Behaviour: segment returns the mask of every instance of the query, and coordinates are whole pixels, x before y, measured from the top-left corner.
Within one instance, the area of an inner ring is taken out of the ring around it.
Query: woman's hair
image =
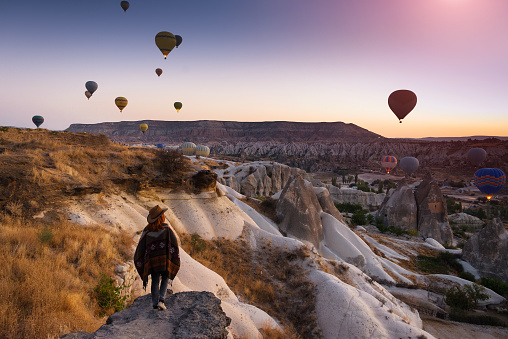
[[[165,221],[165,216],[163,212],[160,217],[155,221],[153,223],[149,223],[145,228],[146,231],[149,232],[155,232],[159,231],[163,229],[163,225]]]

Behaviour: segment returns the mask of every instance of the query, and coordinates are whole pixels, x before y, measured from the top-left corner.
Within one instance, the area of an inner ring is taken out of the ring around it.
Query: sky
[[[508,19],[508,0],[194,0],[178,1],[132,0],[126,13],[118,1],[104,0],[16,1],[0,0],[0,126],[33,127],[32,115],[42,115],[46,120],[41,127],[59,131],[74,123],[96,123],[108,121],[166,120],[300,121],[305,122],[340,121],[354,124],[386,137],[432,137],[481,135],[508,136]],[[386,103],[390,92],[407,88],[416,93],[419,102],[401,125]],[[183,43],[164,59],[153,39],[160,30],[183,36]],[[90,100],[85,98],[85,81],[96,81],[99,87]],[[121,114],[113,100],[119,96],[127,97],[129,103]],[[172,107],[175,100],[184,103],[179,113]],[[155,68],[163,68],[163,74],[157,78]]]

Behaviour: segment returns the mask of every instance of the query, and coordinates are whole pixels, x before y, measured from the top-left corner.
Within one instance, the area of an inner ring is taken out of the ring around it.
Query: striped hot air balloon
[[[203,145],[199,145],[199,147],[198,145],[195,152],[197,154],[195,155],[207,157],[210,153],[210,151],[209,147]]]
[[[503,187],[506,182],[506,177],[505,173],[501,170],[496,168],[482,168],[477,171],[474,175],[474,181],[479,190],[486,195],[487,199],[489,199]]]
[[[39,115],[36,115],[32,117],[32,121],[36,126],[38,129],[40,126],[44,121],[44,118],[43,117]]]
[[[126,106],[127,106],[128,102],[128,100],[124,97],[117,97],[115,100],[116,107],[117,106],[120,110],[121,113]]]
[[[160,50],[164,56],[165,60],[167,56],[172,50],[173,50],[176,45],[176,40],[175,36],[171,33],[166,31],[162,31],[158,33],[157,34],[155,38],[155,42],[157,46]]]
[[[393,156],[386,156],[382,158],[381,163],[382,166],[385,171],[389,174],[391,170],[393,170],[397,165],[397,159]]]
[[[194,143],[190,142],[185,142],[181,147],[184,155],[190,156],[195,155],[196,151],[196,146]]]

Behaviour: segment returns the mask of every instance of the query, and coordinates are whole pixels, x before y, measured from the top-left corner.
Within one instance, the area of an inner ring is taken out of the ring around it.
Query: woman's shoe
[[[165,310],[167,309],[163,302],[161,301],[160,300],[157,306],[158,309],[161,310]]]

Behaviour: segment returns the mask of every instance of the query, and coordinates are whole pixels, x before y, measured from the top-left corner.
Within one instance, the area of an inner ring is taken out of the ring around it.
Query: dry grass
[[[314,286],[306,277],[306,272],[302,269],[300,264],[308,255],[304,249],[293,251],[287,251],[265,244],[263,251],[252,251],[243,240],[232,241],[224,239],[218,239],[211,241],[206,241],[195,235],[183,234],[181,238],[182,248],[195,259],[224,278],[229,287],[243,300],[263,310],[282,323],[285,329],[283,338],[319,338],[321,335],[316,322]]]
[[[91,332],[103,324],[105,319],[97,317],[98,307],[93,297],[93,289],[97,283],[100,273],[111,275],[115,264],[130,257],[129,249],[132,244],[132,238],[122,233],[112,233],[98,227],[90,227],[86,228],[63,221],[56,222],[49,225],[6,217],[0,225],[0,256],[3,260],[0,271],[0,338],[52,338],[68,332],[82,330]]]

